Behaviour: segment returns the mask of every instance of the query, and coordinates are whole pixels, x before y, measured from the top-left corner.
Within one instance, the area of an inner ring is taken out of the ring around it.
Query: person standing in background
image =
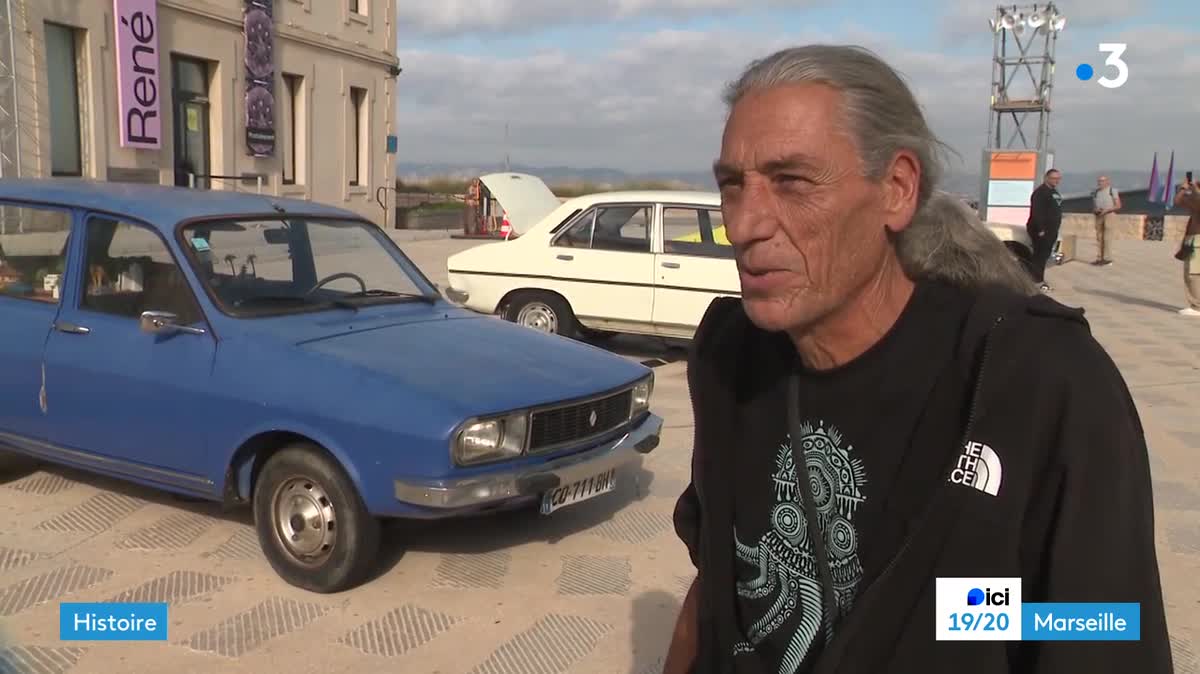
[[[1043,184],[1034,190],[1031,196],[1031,208],[1027,226],[1027,230],[1033,245],[1033,253],[1032,268],[1034,279],[1039,285],[1042,292],[1049,292],[1052,288],[1044,281],[1045,268],[1059,234],[1062,216],[1062,197],[1056,188],[1061,180],[1061,172],[1056,169],[1052,169],[1046,172]]]
[[[480,229],[479,222],[480,224],[479,204],[480,200],[480,180],[477,178],[470,182],[464,198],[464,231],[466,235],[478,234]]]
[[[1111,255],[1111,243],[1107,236],[1108,231],[1107,224],[1108,216],[1121,209],[1121,199],[1118,191],[1113,188],[1107,176],[1099,176],[1097,183],[1097,188],[1092,194],[1094,207],[1095,227],[1097,243],[1097,257],[1093,264],[1099,266],[1107,266],[1112,264]]]
[[[1178,188],[1173,202],[1175,206],[1186,208],[1189,212],[1189,218],[1179,250],[1175,256],[1183,262],[1184,285],[1185,295],[1188,305],[1179,311],[1181,315],[1200,317],[1200,254],[1197,250],[1197,244],[1200,244],[1200,187],[1193,180],[1190,172],[1186,181]]]

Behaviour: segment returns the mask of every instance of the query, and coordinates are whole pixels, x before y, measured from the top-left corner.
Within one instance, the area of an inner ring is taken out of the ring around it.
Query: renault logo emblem
[[[588,418],[590,427],[595,427],[598,419],[598,416],[595,410],[593,410]]]

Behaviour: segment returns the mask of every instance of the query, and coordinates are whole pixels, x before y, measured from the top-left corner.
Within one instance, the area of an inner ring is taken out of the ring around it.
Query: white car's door
[[[565,296],[578,319],[585,324],[601,329],[651,331],[654,273],[654,258],[651,248],[651,237],[654,205],[642,203],[599,204],[583,212],[556,235],[547,251],[548,258],[540,272],[552,278],[555,288]]]
[[[740,284],[732,247],[725,237],[721,210],[717,207],[663,204],[654,268],[656,279],[653,306],[653,318],[656,332],[664,336],[690,338],[713,299],[720,296],[740,296]]]

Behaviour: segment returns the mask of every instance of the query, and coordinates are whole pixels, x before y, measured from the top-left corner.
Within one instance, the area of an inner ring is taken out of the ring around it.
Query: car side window
[[[148,227],[104,217],[91,217],[87,223],[85,262],[81,305],[83,309],[137,320],[146,311],[168,312],[177,315],[179,324],[190,325],[200,321],[203,317],[186,280],[162,238]]]
[[[597,212],[591,249],[624,252],[635,252],[648,253],[650,249],[650,226],[653,207],[646,205],[622,205],[599,208]]]
[[[663,251],[668,254],[722,258],[734,258],[733,248],[726,236],[721,210],[713,208],[666,207],[663,211]]]
[[[56,304],[60,301],[69,238],[72,225],[72,215],[69,211],[46,208],[9,205],[0,205],[0,295]]]
[[[554,241],[554,245],[558,247],[589,248],[591,244],[594,221],[597,213],[597,209],[592,209],[585,212],[569,225]]]
[[[653,207],[648,205],[614,205],[593,208],[582,215],[563,232],[554,242],[554,246],[625,252],[650,252],[650,229]]]

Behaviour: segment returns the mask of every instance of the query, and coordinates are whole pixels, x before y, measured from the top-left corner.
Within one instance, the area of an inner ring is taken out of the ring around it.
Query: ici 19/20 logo
[[[1102,76],[1095,81],[1106,88],[1115,89],[1124,85],[1129,78],[1129,67],[1122,57],[1127,48],[1127,43],[1099,43],[1098,50],[1102,53],[1108,54],[1103,65],[1116,69],[1116,77]],[[1089,81],[1095,74],[1095,69],[1089,63],[1082,63],[1076,67],[1076,75],[1082,81]]]
[[[1010,603],[1009,590],[1007,587],[1002,590],[993,591],[991,588],[980,589],[975,587],[967,592],[967,606],[1008,606]]]

